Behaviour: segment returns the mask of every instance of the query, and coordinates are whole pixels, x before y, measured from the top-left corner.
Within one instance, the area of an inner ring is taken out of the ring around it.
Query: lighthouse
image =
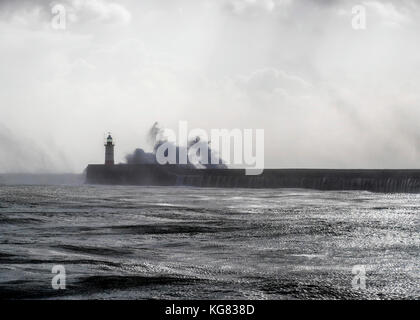
[[[105,145],[105,165],[114,165],[114,146],[113,139],[111,135],[112,134],[108,134]]]

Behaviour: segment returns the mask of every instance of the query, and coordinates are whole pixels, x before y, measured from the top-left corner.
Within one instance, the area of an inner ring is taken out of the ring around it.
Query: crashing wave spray
[[[159,123],[155,122],[152,127],[148,130],[147,137],[147,141],[153,147],[153,152],[146,152],[141,148],[137,148],[133,153],[126,156],[126,160],[128,164],[157,164],[156,155],[158,148],[164,144],[171,145],[176,151],[176,162],[180,163],[179,158],[181,154],[191,154],[193,161],[188,157],[186,164],[177,164],[180,166],[189,168],[206,169],[214,168],[223,169],[227,169],[226,164],[217,155],[209,146],[210,142],[207,143],[207,152],[201,152],[201,150],[194,150],[192,147],[202,140],[201,136],[196,136],[188,141],[187,146],[180,146],[169,140],[169,139],[165,132],[165,128],[161,127]],[[212,157],[217,159],[215,164],[210,161]],[[202,158],[207,154],[207,159]]]

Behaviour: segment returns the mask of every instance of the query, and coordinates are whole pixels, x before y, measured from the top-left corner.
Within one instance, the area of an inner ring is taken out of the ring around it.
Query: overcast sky
[[[138,147],[147,147],[146,133],[156,120],[166,127],[177,129],[178,121],[187,120],[191,128],[246,128],[265,129],[265,167],[374,168],[420,168],[420,2],[413,0],[371,1],[315,0],[125,0],[116,2],[103,0],[29,1],[0,1],[0,172],[35,171],[50,171],[81,172],[88,163],[103,163],[103,135],[110,130],[116,138],[116,161],[123,161],[126,154]],[[61,3],[66,9],[66,30],[56,30],[51,27],[51,6]],[[352,6],[363,3],[367,11],[367,30],[352,29]]]

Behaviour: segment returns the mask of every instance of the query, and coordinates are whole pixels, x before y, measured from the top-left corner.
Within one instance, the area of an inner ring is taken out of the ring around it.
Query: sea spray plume
[[[17,172],[22,173],[52,173],[62,171],[71,171],[71,167],[62,151],[50,143],[48,146],[38,142],[38,141],[17,132],[12,131],[7,127],[0,122],[0,173],[13,173]]]
[[[217,152],[212,150],[210,146],[210,141],[206,141],[203,137],[198,136],[198,135],[192,138],[187,142],[187,146],[174,145],[172,141],[168,141],[168,136],[163,128],[156,122],[150,130],[149,135],[155,140],[154,151],[155,155],[158,149],[158,148],[164,144],[173,146],[173,148],[176,152],[176,160],[179,165],[193,168],[202,169],[218,168],[219,169],[226,169],[227,167],[219,156]],[[187,160],[187,164],[180,164],[180,154],[188,154]],[[211,161],[213,154],[215,159],[217,159],[217,163],[212,164]],[[168,149],[165,152],[165,156],[167,156]]]
[[[189,155],[188,159],[192,158],[191,159],[193,164],[196,168],[217,169],[227,169],[227,166],[219,156],[217,152],[211,149],[210,144],[211,146],[211,141],[204,141],[202,137],[196,136],[188,142],[188,148],[187,150]],[[217,163],[211,163],[212,155],[214,159],[217,159]],[[203,160],[208,159],[205,161]]]
[[[140,148],[136,148],[133,153],[126,155],[126,160],[127,164],[157,164],[156,157],[154,152],[147,152]],[[147,135],[147,141],[151,147],[155,150],[154,146],[155,146],[157,138],[162,130],[157,122],[155,122],[152,127],[148,130]]]
[[[147,136],[147,141],[151,147],[155,150],[156,143],[160,140],[162,139],[162,137],[164,130],[160,125],[158,122],[155,122],[149,130]]]
[[[166,145],[171,145],[176,152],[176,160],[178,165],[184,167],[201,169],[210,168],[216,168],[225,169],[228,167],[224,164],[223,160],[218,157],[213,157],[218,160],[216,164],[211,163],[212,154],[218,154],[210,148],[210,142],[204,141],[199,135],[189,140],[187,146],[179,146],[168,140],[168,136],[165,132],[165,129],[156,121],[148,131],[147,136],[147,140],[153,149],[153,153],[146,152],[141,148],[136,149],[133,153],[126,156],[126,160],[128,164],[156,164],[156,153],[159,147],[166,143]],[[187,159],[187,164],[179,164],[180,153],[186,153],[190,155]],[[168,150],[166,150],[164,155],[167,155]]]
[[[127,164],[156,164],[156,158],[154,153],[146,152],[142,149],[138,148],[131,154],[126,155],[126,160]]]

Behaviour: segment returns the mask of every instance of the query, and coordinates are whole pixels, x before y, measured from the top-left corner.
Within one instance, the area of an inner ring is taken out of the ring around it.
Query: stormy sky
[[[364,1],[334,0],[122,0],[0,1],[0,172],[36,171],[51,172],[81,172],[88,163],[103,163],[103,135],[110,130],[116,138],[116,162],[124,161],[126,155],[138,147],[147,147],[147,132],[155,121],[176,130],[179,120],[187,120],[191,129],[234,128],[265,129],[265,167],[370,168],[420,168],[420,41],[420,2],[412,0]],[[352,25],[352,7],[359,4],[365,5],[367,16],[367,30],[353,30]],[[66,26],[64,30],[51,28],[51,7],[60,3],[66,10]]]

